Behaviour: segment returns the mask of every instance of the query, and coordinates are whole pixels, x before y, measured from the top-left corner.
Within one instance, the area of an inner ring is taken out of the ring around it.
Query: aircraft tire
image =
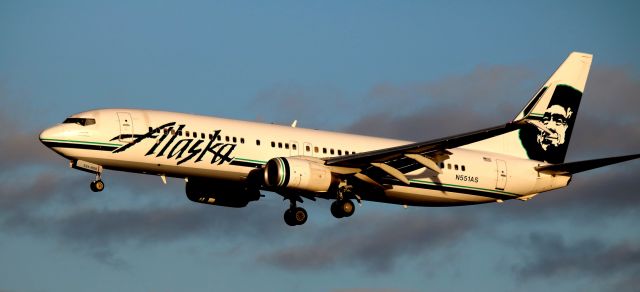
[[[293,218],[296,225],[300,225],[305,224],[308,218],[308,215],[305,209],[300,207],[297,207],[293,213]]]
[[[291,209],[287,209],[284,214],[284,220],[286,224],[290,226],[294,226],[296,225],[293,217],[293,212]]]
[[[355,206],[351,200],[337,200],[331,204],[331,214],[336,218],[350,217],[355,211]]]
[[[344,217],[349,217],[354,214],[355,210],[355,206],[353,202],[350,200],[343,200],[340,205],[340,209]]]
[[[331,209],[331,213],[334,217],[339,219],[344,217],[344,216],[341,211],[339,205],[339,201],[335,201],[331,204],[330,211]]]
[[[90,189],[94,192],[100,192],[105,189],[103,188],[105,187],[103,182],[100,180],[95,181],[91,182],[90,187]]]

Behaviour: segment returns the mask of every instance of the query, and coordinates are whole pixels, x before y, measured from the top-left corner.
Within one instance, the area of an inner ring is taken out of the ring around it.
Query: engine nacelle
[[[220,182],[214,180],[198,179],[190,179],[186,184],[186,194],[189,200],[199,203],[229,207],[239,208],[244,207],[251,201],[257,201],[260,197],[259,190],[250,188],[242,184],[232,184]]]
[[[280,188],[298,190],[312,192],[327,192],[330,188],[338,183],[337,179],[327,167],[322,164],[316,162],[298,158],[288,158],[281,157],[275,158],[268,161],[264,169],[264,179],[265,185],[275,188]]]

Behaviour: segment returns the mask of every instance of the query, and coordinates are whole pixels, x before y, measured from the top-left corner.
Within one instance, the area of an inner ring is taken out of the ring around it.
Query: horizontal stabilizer
[[[605,166],[639,158],[640,158],[640,154],[635,154],[633,155],[621,156],[582,161],[541,166],[534,168],[538,171],[542,173],[556,175],[569,175]]]

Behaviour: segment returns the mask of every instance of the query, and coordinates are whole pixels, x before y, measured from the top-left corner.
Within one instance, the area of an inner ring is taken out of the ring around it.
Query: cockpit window
[[[82,126],[86,126],[96,124],[96,120],[95,119],[87,118],[68,118],[64,120],[63,123],[68,123],[77,124]]]

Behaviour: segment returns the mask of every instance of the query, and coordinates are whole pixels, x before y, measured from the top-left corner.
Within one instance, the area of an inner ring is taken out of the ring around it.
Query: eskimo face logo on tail
[[[554,91],[546,111],[540,116],[532,115],[528,119],[536,119],[541,122],[540,127],[529,125],[520,130],[520,139],[530,159],[554,163],[562,163],[565,157],[574,123],[576,119],[578,109],[582,94],[581,92],[568,85],[557,85]]]
[[[201,139],[187,137],[178,139],[177,133],[181,133],[186,125],[178,125],[177,131],[173,129],[177,122],[171,122],[156,128],[150,128],[149,132],[142,134],[136,134],[126,137],[119,135],[111,139],[112,141],[124,138],[136,138],[133,142],[127,144],[114,150],[113,153],[118,153],[123,152],[132,147],[147,139],[155,139],[160,137],[149,149],[144,156],[156,155],[154,157],[166,157],[166,159],[173,159],[177,161],[177,166],[193,159],[195,163],[203,161],[210,161],[211,164],[218,164],[228,163],[233,160],[232,153],[236,147],[236,143],[223,143],[217,142],[220,136],[221,130],[215,130],[213,134],[208,141]]]
[[[571,117],[573,113],[572,109],[569,107],[565,108],[559,105],[552,105],[547,110],[542,118],[542,122],[546,130],[540,129],[539,133],[537,137],[537,142],[539,143],[543,150],[547,151],[551,147],[558,147],[566,142],[566,132],[569,126],[568,121]]]

